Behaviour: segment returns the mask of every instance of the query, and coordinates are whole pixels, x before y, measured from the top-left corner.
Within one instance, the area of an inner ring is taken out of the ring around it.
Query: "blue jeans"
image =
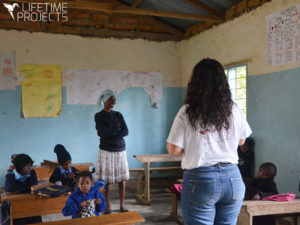
[[[245,186],[241,177],[240,172],[237,166],[230,164],[223,166],[217,163],[217,165],[205,167],[201,167],[194,169],[185,171],[183,179],[183,187],[181,195],[181,204],[185,225],[235,225],[237,221],[237,218],[241,208],[245,192]]]

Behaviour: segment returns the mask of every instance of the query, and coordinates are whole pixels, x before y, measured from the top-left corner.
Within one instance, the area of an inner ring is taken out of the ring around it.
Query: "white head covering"
[[[100,95],[98,99],[97,104],[98,108],[101,109],[106,101],[111,97],[114,96],[115,98],[115,95],[113,91],[109,89],[107,89],[103,91]]]

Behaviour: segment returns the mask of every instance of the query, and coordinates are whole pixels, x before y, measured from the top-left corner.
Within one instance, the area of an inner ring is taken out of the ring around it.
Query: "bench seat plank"
[[[59,221],[54,221],[41,223],[37,223],[34,225],[97,225],[126,225],[139,223],[144,222],[144,218],[140,216],[137,212],[133,211],[131,212],[119,213],[115,214],[96,216],[98,217],[85,218],[81,218],[71,219]]]

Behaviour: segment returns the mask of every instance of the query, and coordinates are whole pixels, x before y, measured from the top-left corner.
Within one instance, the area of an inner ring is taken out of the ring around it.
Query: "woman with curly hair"
[[[231,225],[236,224],[237,218],[241,207],[245,192],[245,187],[237,165],[238,161],[237,146],[243,144],[246,138],[251,134],[251,130],[239,107],[231,100],[231,94],[224,70],[221,64],[215,60],[207,58],[202,60],[194,67],[192,75],[188,85],[184,106],[182,106],[175,118],[167,141],[167,148],[170,155],[177,156],[182,156],[182,168],[184,169],[183,186],[181,197],[181,204],[185,225],[195,224],[216,225]]]

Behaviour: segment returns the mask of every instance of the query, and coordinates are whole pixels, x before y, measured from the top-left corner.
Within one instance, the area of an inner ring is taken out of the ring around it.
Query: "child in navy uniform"
[[[28,155],[24,154],[18,154],[14,156],[13,155],[12,160],[13,166],[10,166],[7,172],[5,179],[5,194],[22,194],[31,192],[31,186],[38,184],[37,175],[36,177],[36,172],[32,169],[33,161]],[[25,224],[38,223],[42,222],[40,215],[35,217],[31,217],[15,219],[13,221],[13,225],[21,225]]]
[[[79,218],[99,216],[99,212],[106,210],[106,204],[105,199],[98,189],[99,187],[95,182],[95,185],[93,181],[92,174],[88,171],[83,171],[79,173],[77,180],[77,186],[72,194],[68,198],[64,208],[63,208],[62,212],[64,216],[68,216],[72,215],[72,218]]]
[[[275,165],[271,162],[267,162],[260,165],[259,170],[257,174],[257,177],[252,180],[246,188],[246,192],[245,199],[248,200],[259,200],[265,197],[278,194],[278,192],[276,184],[274,181],[274,177],[275,177],[277,173],[277,169]],[[273,216],[259,216],[253,218],[253,225],[275,225],[275,221]]]
[[[72,167],[71,162],[72,159],[69,153],[65,148],[63,145],[59,144],[55,146],[54,151],[57,155],[57,159],[60,166],[60,167],[55,168],[49,180],[51,182],[56,184],[57,185],[65,185],[69,186],[73,191],[76,185],[76,176],[77,176],[79,172],[76,168]]]

